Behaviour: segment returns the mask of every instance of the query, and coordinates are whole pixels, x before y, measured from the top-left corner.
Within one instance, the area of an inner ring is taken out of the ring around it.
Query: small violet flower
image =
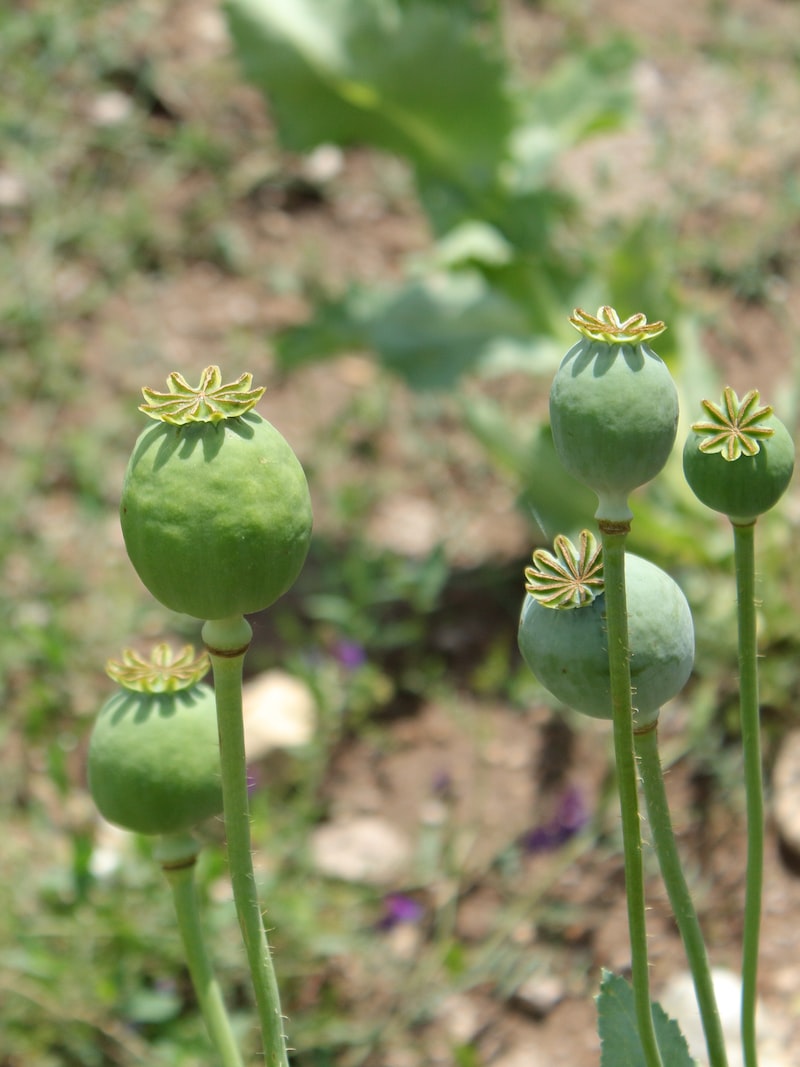
[[[533,854],[558,848],[580,831],[588,822],[588,814],[582,793],[576,786],[569,786],[560,797],[556,812],[550,820],[531,829],[522,835],[520,842],[525,851]]]
[[[388,931],[402,924],[413,924],[419,922],[423,915],[424,911],[423,905],[413,898],[403,893],[390,893],[383,900],[383,914],[378,924],[379,929]]]
[[[365,650],[362,645],[357,642],[345,639],[342,639],[336,643],[334,651],[335,657],[342,667],[349,671],[353,671],[362,666],[366,662],[367,658]]]

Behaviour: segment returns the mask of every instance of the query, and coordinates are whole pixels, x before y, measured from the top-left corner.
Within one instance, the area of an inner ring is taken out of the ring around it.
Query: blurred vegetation
[[[328,813],[328,786],[340,752],[357,739],[379,755],[393,745],[388,727],[436,696],[478,740],[482,726],[463,710],[466,696],[501,702],[519,715],[547,698],[519,666],[514,647],[522,560],[491,558],[458,568],[439,544],[416,558],[372,542],[362,528],[380,487],[373,450],[399,390],[409,388],[427,436],[417,447],[427,462],[447,468],[448,454],[431,440],[440,427],[479,441],[491,473],[511,486],[535,541],[586,522],[593,507],[558,471],[539,403],[554,361],[571,342],[565,316],[575,304],[609,303],[670,321],[666,355],[687,399],[718,389],[701,341],[708,290],[761,311],[787,281],[799,203],[793,181],[783,180],[766,225],[678,239],[679,220],[664,213],[599,224],[557,177],[564,153],[637,119],[631,79],[639,47],[631,36],[593,33],[567,4],[530,5],[525,15],[564,22],[562,47],[533,74],[512,60],[500,3],[342,2],[322,21],[316,3],[274,4],[232,1],[226,9],[245,71],[267,98],[270,120],[246,93],[214,7],[154,3],[34,0],[0,9],[0,336],[3,494],[0,498],[2,804],[7,824],[0,848],[0,1065],[206,1065],[212,1062],[172,931],[171,904],[144,843],[101,834],[84,791],[83,752],[92,715],[106,691],[101,664],[126,644],[165,633],[197,639],[197,627],[155,608],[132,577],[117,530],[118,486],[139,424],[137,388],[161,382],[173,359],[147,321],[162,313],[159,294],[194,268],[211,271],[215,291],[229,284],[302,302],[308,313],[277,316],[270,374],[304,383],[312,362],[356,350],[377,354],[378,374],[308,446],[310,472],[341,466],[339,487],[321,505],[337,535],[322,525],[307,570],[290,599],[257,623],[252,671],[280,664],[308,681],[320,707],[321,730],[307,752],[279,769],[254,796],[255,833],[264,853],[263,887],[299,1065],[381,1063],[381,1050],[423,1030],[446,994],[490,985],[506,997],[526,978],[530,958],[514,938],[520,921],[539,921],[554,942],[570,928],[575,912],[551,891],[562,871],[594,850],[600,864],[616,854],[616,837],[603,805],[531,888],[522,877],[524,847],[499,850],[478,875],[460,870],[451,822],[425,843],[407,893],[425,903],[423,932],[413,961],[388,953],[381,891],[318,878],[305,845],[312,828]],[[697,612],[699,648],[692,712],[671,750],[728,787],[736,782],[734,661],[729,544],[724,527],[701,512],[683,488],[678,459],[636,506],[637,547],[673,568]],[[384,193],[425,231],[424,250],[371,284],[320,270],[314,243],[293,238],[265,262],[254,231],[263,204],[330,206],[330,187],[302,170],[309,151],[332,143],[383,166]],[[759,530],[767,737],[780,737],[796,696],[798,580],[791,553],[797,510],[790,503]],[[251,1041],[247,992],[217,830],[211,827],[201,875],[215,956],[245,1047]],[[179,357],[187,374],[225,355],[236,374],[260,358],[267,343],[260,318],[197,335],[187,328]],[[743,78],[757,78],[764,42],[723,20],[713,57]],[[498,900],[487,939],[470,944],[456,932],[455,908],[482,879]],[[350,959],[359,959],[358,987],[380,986],[374,1005],[354,1010]],[[453,1063],[476,1063],[473,1050],[453,1043]],[[464,507],[482,508],[481,490],[466,485]]]

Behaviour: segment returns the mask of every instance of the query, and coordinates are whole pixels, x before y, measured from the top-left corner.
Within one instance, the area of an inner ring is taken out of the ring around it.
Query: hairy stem
[[[647,812],[653,840],[663,879],[684,946],[691,971],[706,1042],[710,1067],[727,1067],[727,1055],[705,943],[690,891],[684,876],[673,831],[658,748],[657,721],[648,729],[635,735],[635,748],[639,763]]]
[[[742,968],[741,1033],[745,1067],[757,1067],[756,1007],[764,854],[764,811],[758,682],[755,596],[754,534],[755,522],[748,525],[733,524],[734,548],[737,592],[740,699],[740,710],[747,812],[747,856]]]
[[[599,525],[602,538],[610,680],[613,717],[613,735],[622,826],[628,920],[631,948],[632,982],[637,1025],[647,1067],[663,1067],[655,1033],[650,995],[644,880],[636,761],[634,749],[632,695],[631,690],[625,574],[625,542],[630,525],[629,521],[601,521]]]
[[[202,633],[211,661],[214,676],[221,755],[221,771],[228,860],[236,909],[249,964],[264,1043],[266,1067],[289,1067],[277,982],[261,913],[252,861],[249,808],[242,712],[242,668],[253,630],[242,616],[232,618],[205,622]]]
[[[200,845],[189,835],[182,835],[180,839],[163,839],[156,854],[171,888],[177,920],[194,989],[209,1035],[220,1057],[221,1067],[244,1067],[232,1030],[220,988],[216,979],[207,949],[200,919],[194,874],[196,858]]]

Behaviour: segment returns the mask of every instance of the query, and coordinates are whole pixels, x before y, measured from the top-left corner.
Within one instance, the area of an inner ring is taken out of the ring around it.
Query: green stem
[[[631,946],[632,982],[637,1025],[647,1067],[663,1067],[655,1033],[650,995],[644,880],[636,762],[634,748],[632,696],[630,672],[625,574],[625,542],[630,526],[629,520],[605,521],[601,519],[599,523],[603,546],[603,561],[614,745],[622,824],[628,921]]]
[[[194,872],[196,859],[200,846],[190,834],[172,838],[162,838],[155,852],[171,888],[177,920],[194,989],[210,1037],[220,1056],[222,1067],[243,1067],[243,1062],[233,1035],[221,992],[206,948],[199,912]]]
[[[737,591],[740,703],[740,710],[747,812],[747,855],[742,968],[741,1032],[745,1067],[757,1067],[756,1014],[757,984],[764,856],[764,811],[758,682],[755,597],[754,522],[746,526],[733,523],[734,549]]]
[[[727,1054],[704,939],[690,892],[683,873],[673,831],[658,748],[656,720],[651,727],[635,735],[635,749],[639,762],[648,817],[663,879],[684,946],[692,975],[708,1052],[710,1067],[727,1067]]]
[[[252,861],[249,808],[242,710],[242,668],[253,630],[242,616],[206,621],[202,631],[213,669],[220,741],[222,786],[228,859],[235,904],[249,965],[263,1037],[266,1067],[289,1067],[277,982],[261,913]]]

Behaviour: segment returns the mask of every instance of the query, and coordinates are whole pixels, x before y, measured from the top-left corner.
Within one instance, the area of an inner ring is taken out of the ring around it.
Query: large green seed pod
[[[213,689],[198,680],[209,670],[207,656],[194,660],[192,647],[186,647],[174,661],[166,645],[158,646],[149,663],[126,649],[121,662],[108,664],[108,672],[121,686],[104,704],[93,727],[88,750],[88,784],[99,813],[109,821],[131,831],[146,834],[172,834],[184,831],[223,811],[215,698]]]
[[[651,480],[664,466],[674,444],[678,420],[678,399],[676,387],[664,362],[645,342],[665,330],[663,322],[648,324],[643,314],[636,315],[621,323],[614,309],[603,306],[595,317],[577,309],[570,320],[584,337],[566,354],[552,383],[550,398],[550,418],[556,451],[566,470],[598,495],[597,518],[624,522],[632,517],[627,502],[631,491]]]
[[[794,443],[787,429],[774,415],[770,406],[760,406],[759,391],[751,390],[740,400],[732,388],[726,386],[719,406],[705,399],[702,403],[708,418],[694,423],[684,446],[683,463],[686,479],[698,499],[708,507],[728,516],[735,523],[747,525],[774,506],[788,487],[793,472],[795,457]]]
[[[522,657],[540,683],[563,703],[591,717],[612,718],[601,551],[592,535],[584,530],[579,551],[563,536],[556,539],[556,555],[541,551],[534,554],[534,566],[526,571],[528,592],[523,603],[518,635]],[[631,676],[635,724],[640,728],[655,720],[662,705],[679,693],[690,676],[694,655],[694,629],[689,604],[672,577],[650,562],[630,553],[625,560]]]
[[[121,525],[129,557],[144,584],[159,601],[172,610],[208,620],[251,613],[265,609],[289,589],[301,571],[310,544],[312,513],[306,477],[296,456],[280,432],[250,409],[264,390],[250,390],[250,374],[229,385],[220,385],[219,368],[209,367],[197,389],[191,389],[177,373],[169,377],[170,393],[143,392],[150,402],[141,408],[159,422],[141,433],[128,464],[121,499]]]

